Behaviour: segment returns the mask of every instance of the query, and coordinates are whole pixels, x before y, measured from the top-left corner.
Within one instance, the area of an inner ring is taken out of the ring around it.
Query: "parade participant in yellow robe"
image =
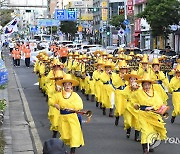
[[[124,89],[125,88],[127,83],[126,83],[124,79],[124,75],[128,73],[128,68],[127,64],[125,60],[122,60],[119,64],[119,74],[114,75],[112,82],[115,87],[116,87],[115,94],[115,110],[114,114],[116,118],[115,120],[115,124],[117,127],[119,120],[119,116],[122,116],[124,112],[126,105],[127,100],[125,98],[121,93]]]
[[[180,115],[180,64],[178,64],[175,70],[175,75],[171,80],[169,86],[169,91],[172,92],[172,101],[174,109],[172,113],[171,123],[174,123],[176,116]]]
[[[71,147],[71,151],[70,154],[74,154],[75,152],[75,148],[80,147],[84,145],[84,142],[83,135],[80,123],[80,119],[75,111],[78,111],[83,109],[83,104],[82,100],[78,94],[74,92],[73,91],[73,86],[77,86],[79,84],[77,80],[73,80],[70,74],[65,74],[63,78],[63,80],[58,81],[57,84],[63,87],[63,88],[62,92],[57,94],[53,101],[56,108],[60,110],[59,126],[59,130],[61,135],[61,139],[63,140],[65,144],[70,146]]]
[[[96,63],[98,60],[102,60],[102,57],[101,57],[103,53],[102,51],[98,50],[96,50],[93,54],[96,59]]]
[[[62,72],[61,74],[64,74],[63,67],[64,69],[64,64],[59,61],[59,59],[55,58],[54,59],[52,63],[52,68],[50,72],[48,74],[46,78],[46,89],[48,90],[46,90],[48,97],[52,94],[52,90],[53,92],[55,88],[55,85],[54,80],[51,79],[54,78],[57,71]]]
[[[95,86],[95,81],[93,77],[93,73],[94,67],[92,63],[93,58],[92,60],[91,57],[92,56],[84,57],[87,58],[82,61],[86,60],[85,62],[86,64],[84,76],[86,77],[81,76],[86,79],[84,80],[85,84],[85,91],[86,99],[89,100],[89,96],[91,96],[91,102],[94,102],[95,98],[95,89],[94,84]]]
[[[156,84],[154,84],[154,89],[158,91],[164,102],[164,104],[168,105],[167,104],[167,102],[168,96],[165,91],[165,86],[168,90],[169,83],[168,79],[162,71],[160,71],[160,64],[158,58],[154,58],[152,64],[152,70],[150,72],[150,76],[152,80],[156,81]]]
[[[103,83],[102,90],[102,99],[103,111],[103,115],[107,114],[106,113],[106,108],[110,108],[109,117],[113,117],[113,113],[114,101],[114,94],[115,88],[112,83],[112,79],[115,74],[113,71],[114,67],[114,66],[111,61],[106,61],[105,65],[104,63],[103,66],[104,72],[101,74],[100,79]]]
[[[101,98],[102,94],[101,92],[103,83],[100,81],[100,77],[101,77],[103,71],[102,66],[104,64],[102,60],[99,60],[98,62],[93,65],[97,68],[96,69],[93,73],[93,78],[95,81],[94,87],[95,91],[96,103],[96,107],[98,107],[100,103],[100,107],[101,109],[102,105]]]
[[[146,57],[145,55],[142,59],[142,61],[140,61],[138,72],[138,75],[142,77],[144,74],[145,73],[150,73],[151,69],[148,63],[149,63],[147,55]]]
[[[73,55],[72,69],[72,73],[69,73],[72,75],[73,79],[76,79],[75,72],[76,68],[79,63],[78,61],[79,53],[77,52],[76,51]]]
[[[58,85],[57,86],[57,82],[60,80],[62,80],[63,76],[63,71],[57,68],[58,64],[56,67],[53,67],[53,77],[50,78],[51,82],[52,85],[49,86],[48,99],[49,97],[48,102],[49,109],[48,114],[48,118],[50,121],[51,125],[50,130],[54,132],[53,133],[52,138],[56,138],[58,130],[60,129],[58,129],[59,121],[59,115],[60,115],[59,111],[54,105],[54,99],[58,93],[61,93],[62,87]]]
[[[49,62],[49,57],[48,56],[44,56],[42,60],[42,64],[41,62],[39,68],[40,79],[40,83],[38,84],[40,84],[40,88],[41,88],[43,93],[45,93],[45,82],[46,78],[45,73],[46,66],[45,65],[46,62]]]
[[[68,73],[71,73],[72,69],[73,61],[73,53],[71,51],[68,55],[68,58],[65,64],[65,66],[67,70]]]
[[[41,56],[39,55],[37,55],[37,59],[34,65],[34,67],[33,71],[38,77],[39,88],[40,90],[40,79],[39,72],[39,68],[41,61],[40,62]]]
[[[167,132],[165,127],[165,123],[163,120],[161,115],[155,112],[162,106],[164,102],[163,101],[159,96],[159,92],[158,92],[153,88],[153,84],[156,83],[151,79],[149,74],[144,74],[143,78],[137,81],[137,83],[139,83],[142,85],[142,89],[136,90],[138,91],[134,93],[133,98],[135,104],[135,108],[138,109],[140,126],[141,134],[141,142],[143,149],[144,154],[148,154],[148,148],[150,152],[154,151],[153,150],[151,146],[149,149],[147,144],[151,143],[156,140],[164,140],[167,138],[166,134]]]
[[[126,103],[126,107],[123,115],[124,119],[124,128],[127,132],[126,133],[126,137],[129,138],[130,136],[131,128],[134,128],[135,130],[135,136],[134,140],[138,142],[139,140],[140,142],[139,135],[140,128],[139,123],[139,117],[138,112],[134,107],[133,95],[140,87],[137,83],[136,81],[141,77],[137,75],[137,71],[132,71],[131,74],[126,74],[124,77],[125,80],[129,83],[122,92],[122,93],[127,101]]]
[[[73,61],[72,70],[72,75],[73,79],[78,81],[79,82],[81,74],[81,67],[80,63],[81,65],[82,55],[77,55],[76,51],[75,54],[77,56],[73,57],[76,59]],[[79,90],[79,86],[77,86],[76,89],[77,92]]]
[[[123,54],[125,53],[122,53],[118,55],[117,59],[115,64],[116,70],[119,70],[119,62],[126,59],[125,55]]]
[[[34,72],[38,75],[39,89],[41,89],[41,81],[40,70],[40,66],[41,66],[43,62],[42,62],[45,56],[47,56],[46,53],[42,52],[40,52],[36,57],[37,59],[34,66]]]
[[[84,53],[84,55],[80,56],[81,57],[80,66],[79,65],[80,69],[80,76],[78,80],[79,82],[80,90],[83,91],[81,90],[86,89],[86,84],[84,75],[85,77],[86,73],[85,75],[86,67],[87,57]]]

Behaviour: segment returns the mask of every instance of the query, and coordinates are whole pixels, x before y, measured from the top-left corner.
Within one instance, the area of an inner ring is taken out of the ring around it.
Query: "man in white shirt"
[[[10,53],[11,53],[14,47],[14,44],[11,40],[9,44]]]

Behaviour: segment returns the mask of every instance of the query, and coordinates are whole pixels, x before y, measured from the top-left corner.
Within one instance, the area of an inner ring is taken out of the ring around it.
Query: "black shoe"
[[[100,106],[99,105],[99,102],[96,101],[96,107]]]
[[[126,134],[126,138],[130,138],[130,134]]]
[[[115,126],[118,126],[119,121],[119,117],[118,115],[115,119]]]
[[[154,149],[149,149],[149,152],[154,152]]]
[[[46,95],[46,102],[48,102],[48,95]]]
[[[171,123],[174,123],[176,117],[174,116],[172,116],[171,121]]]
[[[113,117],[113,110],[114,109],[110,108],[109,117]]]
[[[142,141],[139,139],[139,134],[140,132],[136,130],[135,131],[135,139],[133,139],[137,142],[138,142]]]
[[[83,89],[81,90],[82,94],[85,94],[85,90]]]
[[[104,109],[102,107],[102,103],[100,103],[100,109]]]
[[[127,129],[126,136],[127,138],[131,138],[130,137],[131,128],[129,128],[130,129]]]
[[[143,154],[148,154],[148,151],[147,144],[142,144],[143,152]]]
[[[70,154],[75,154],[75,147],[72,147],[70,151]]]
[[[91,102],[94,102],[95,99],[95,95],[92,95],[91,98]]]
[[[89,100],[89,96],[90,95],[86,94],[86,100]]]
[[[53,131],[53,133],[52,138],[56,138],[58,132],[57,131]]]
[[[106,108],[104,106],[103,111],[103,115],[106,115]]]
[[[148,149],[144,149],[143,152],[143,154],[148,154]]]

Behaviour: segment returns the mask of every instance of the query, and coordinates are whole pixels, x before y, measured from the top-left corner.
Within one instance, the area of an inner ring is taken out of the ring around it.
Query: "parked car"
[[[106,48],[106,52],[109,54],[113,54],[114,50],[118,48],[115,46],[107,46]]]
[[[126,51],[124,53],[127,55],[131,54],[130,53],[130,51],[134,51],[135,56],[137,54],[143,54],[141,50],[142,49],[136,48],[136,47],[132,49],[133,48],[127,48],[129,47],[123,49]],[[118,48],[114,50],[113,55],[119,54],[118,53]]]
[[[106,49],[101,46],[102,47],[94,47],[87,49],[87,54],[91,54],[98,50],[102,51],[106,51]]]
[[[80,53],[88,53],[90,48],[97,47],[95,48],[99,47],[99,48],[103,46],[101,45],[96,44],[92,45],[82,45],[80,51],[79,49]]]
[[[37,52],[32,52],[31,55],[30,59],[31,63],[35,64],[34,63],[36,62],[37,58],[36,57],[39,53],[40,52],[44,51],[45,52],[50,56],[54,55],[53,54],[53,52],[49,51],[49,49],[47,47],[46,49],[35,51]]]
[[[81,44],[66,44],[65,46],[67,47],[69,51],[77,50],[81,49]]]

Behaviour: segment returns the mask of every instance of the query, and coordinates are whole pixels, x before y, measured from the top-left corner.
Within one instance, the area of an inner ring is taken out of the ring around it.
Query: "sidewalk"
[[[33,127],[35,128],[35,126],[28,107],[26,99],[21,86],[18,78],[15,73],[13,69],[12,63],[8,52],[4,54],[5,63],[8,70],[8,79],[9,77],[8,87],[4,90],[0,90],[0,99],[4,98],[5,99],[7,100],[7,107],[5,113],[4,119],[4,123],[2,126],[6,143],[4,153],[7,154],[30,154],[39,153],[37,149],[34,147],[38,147],[36,146],[32,139],[34,138],[32,131]],[[42,145],[40,145],[40,148],[42,148]]]

